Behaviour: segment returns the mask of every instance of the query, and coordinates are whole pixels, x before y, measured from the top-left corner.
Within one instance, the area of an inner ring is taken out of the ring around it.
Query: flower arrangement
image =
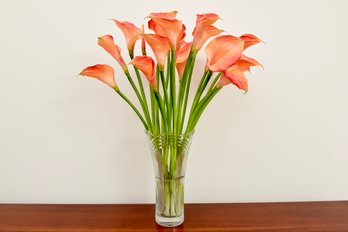
[[[191,136],[202,114],[210,102],[225,85],[232,84],[244,91],[248,91],[248,82],[244,74],[253,66],[262,66],[259,62],[243,54],[247,48],[260,42],[259,38],[251,34],[245,34],[238,37],[231,35],[219,35],[225,31],[217,28],[213,25],[220,17],[215,13],[198,14],[195,27],[192,33],[193,38],[192,42],[185,42],[186,28],[182,22],[176,18],[177,11],[153,13],[147,16],[148,22],[148,29],[154,33],[145,33],[144,26],[140,28],[129,22],[113,20],[116,25],[124,34],[130,59],[129,65],[133,66],[137,85],[122,55],[120,47],[115,44],[112,35],[105,35],[98,38],[98,45],[107,51],[120,65],[138,100],[139,106],[134,105],[117,85],[114,76],[114,70],[111,66],[104,64],[99,64],[85,68],[80,74],[98,79],[114,89],[119,96],[130,106],[137,115],[148,134],[154,160],[157,183],[157,196],[156,219],[159,224],[168,225],[177,225],[183,221],[183,179],[188,148]],[[189,105],[189,96],[191,92],[191,83],[197,55],[209,39],[211,41],[205,46],[206,64],[199,84],[194,94],[193,101]],[[141,43],[141,55],[135,54],[135,44],[139,39]],[[141,73],[146,77],[149,86],[147,95],[146,93]],[[152,49],[155,59],[147,55],[147,45]],[[178,222],[165,223],[171,218],[182,217]],[[192,106],[188,112],[188,105]]]

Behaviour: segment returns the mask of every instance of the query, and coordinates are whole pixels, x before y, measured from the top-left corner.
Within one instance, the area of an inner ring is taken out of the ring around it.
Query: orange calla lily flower
[[[127,67],[121,55],[121,49],[114,43],[113,38],[111,35],[105,35],[103,36],[98,38],[98,45],[99,45],[105,49],[110,55],[116,59],[116,60],[121,66],[124,71],[127,70]]]
[[[224,36],[219,36],[210,41],[205,50],[207,57],[207,68],[211,71],[216,72],[220,72],[224,71],[238,60],[241,56],[243,51],[244,45],[243,40],[237,37],[230,35],[222,35]]]
[[[137,68],[142,71],[148,80],[150,84],[155,91],[157,91],[157,87],[155,73],[155,64],[152,58],[148,56],[137,56],[129,63],[132,64]]]
[[[185,27],[182,22],[176,19],[175,20],[175,15],[172,13],[151,13],[148,17],[152,19],[149,22],[149,27],[150,29],[155,31],[156,34],[167,37],[169,40],[172,48],[175,48],[179,41],[183,39],[185,35]]]
[[[179,79],[181,79],[185,68],[186,64],[190,51],[191,45],[193,43],[188,43],[182,40],[178,48],[176,60],[176,67],[179,75]]]
[[[240,70],[245,71],[250,71],[250,67],[255,66],[261,66],[263,68],[262,64],[260,63],[256,60],[251,58],[244,55],[242,55],[240,59],[236,61],[235,65],[239,67]]]
[[[177,11],[169,11],[171,12],[167,12],[151,13],[148,17],[152,18],[151,17],[161,18],[168,19],[175,19],[176,15],[177,15]]]
[[[254,59],[251,58],[244,55],[242,55],[240,59],[236,61],[234,65],[233,65],[223,72],[223,74],[219,81],[220,82],[216,85],[221,87],[223,86],[231,83],[235,85],[240,89],[247,91],[248,91],[248,82],[243,72],[248,71],[250,71],[250,67],[255,66],[262,66],[259,62]]]
[[[152,49],[153,51],[160,69],[163,70],[166,59],[167,56],[170,49],[170,44],[168,38],[164,37],[154,34],[142,34],[143,37]]]
[[[90,66],[88,67],[83,70],[82,71],[79,75],[83,76],[87,76],[98,79],[99,80],[103,82],[112,88],[116,91],[119,91],[119,89],[115,81],[114,76],[114,70],[111,66],[103,64],[96,64],[98,65]]]
[[[262,40],[254,35],[250,34],[245,34],[239,37],[244,41],[244,49],[245,49],[260,42],[262,42]]]
[[[137,40],[141,37],[138,36],[142,33],[140,28],[136,27],[134,24],[127,21],[123,21],[113,20],[117,26],[118,27],[120,28],[124,35],[126,39],[127,47],[130,54],[133,54],[134,47]]]
[[[211,25],[204,29],[198,30],[197,31],[197,32],[194,36],[193,45],[192,45],[195,50],[197,51],[201,49],[204,44],[208,39],[221,33],[224,30],[219,29],[214,26]]]
[[[215,23],[220,17],[216,14],[212,13],[209,13],[205,14],[197,14],[196,25],[192,34],[193,36],[193,48],[197,51],[201,49],[201,48],[208,39],[221,33],[223,30],[218,29],[211,24]]]
[[[248,91],[248,81],[245,76],[242,70],[241,70],[237,67],[239,66],[233,65],[225,71],[217,84],[217,86],[221,87],[231,83],[238,87],[238,88],[243,90]]]

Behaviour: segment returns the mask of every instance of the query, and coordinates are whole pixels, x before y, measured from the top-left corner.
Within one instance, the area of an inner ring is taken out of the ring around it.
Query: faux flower
[[[262,40],[254,35],[250,34],[245,34],[239,37],[244,41],[244,49],[245,49],[260,42],[262,42]]]
[[[181,79],[184,71],[189,54],[190,53],[191,43],[188,43],[182,40],[178,48],[177,52],[176,63],[176,67],[179,75],[179,79]]]
[[[207,13],[209,14],[197,14],[196,25],[192,34],[193,36],[193,40],[192,45],[193,49],[197,50],[197,51],[201,49],[201,48],[208,39],[221,33],[224,30],[221,30],[211,25],[214,23],[220,18],[217,14],[211,13]]]
[[[210,41],[205,50],[207,57],[207,68],[211,71],[216,72],[220,72],[224,71],[238,60],[241,56],[243,51],[244,45],[244,41],[237,37],[230,35],[222,35],[224,36],[219,36]]]
[[[137,68],[142,71],[148,80],[150,84],[155,91],[157,91],[156,77],[155,74],[155,64],[152,58],[148,56],[137,56],[129,63],[132,64]]]
[[[116,60],[121,66],[123,70],[127,70],[127,67],[121,55],[121,49],[114,43],[113,38],[111,35],[105,35],[103,36],[98,38],[98,45],[99,45],[105,49],[110,55],[116,59]]]
[[[123,21],[113,20],[117,26],[118,27],[120,28],[124,35],[126,40],[127,46],[129,53],[133,56],[134,47],[136,42],[140,37],[139,36],[142,32],[140,28],[136,27],[134,24],[127,21]]]
[[[169,40],[165,37],[160,36],[155,34],[142,34],[143,37],[152,49],[153,51],[160,69],[163,70],[166,59],[167,56],[170,49],[170,47]]]
[[[114,76],[114,69],[108,65],[102,64],[96,64],[98,65],[90,66],[88,67],[81,71],[82,72],[78,75],[85,76],[87,76],[98,79],[99,80],[103,82],[112,88],[116,91],[119,91],[119,89],[115,81]]]
[[[184,26],[182,22],[176,19],[174,13],[152,13],[147,17],[151,18],[148,25],[149,25],[149,29],[153,30],[155,33],[161,36],[167,37],[169,40],[172,48],[176,48],[177,44],[185,37],[185,31],[186,27]]]

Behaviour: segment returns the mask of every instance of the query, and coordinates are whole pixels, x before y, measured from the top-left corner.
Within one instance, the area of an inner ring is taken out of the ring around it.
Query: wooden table
[[[133,232],[172,231],[213,232],[242,231],[273,232],[277,231],[284,232],[299,232],[303,231],[310,232],[348,232],[348,201],[337,201],[333,202],[314,202],[292,203],[248,203],[226,204],[185,204],[185,223],[175,228],[164,228],[157,225],[154,220],[154,205],[144,204],[94,205],[48,205],[0,204],[0,232],[12,231],[49,232],[54,231],[75,232],[79,231],[88,232]]]

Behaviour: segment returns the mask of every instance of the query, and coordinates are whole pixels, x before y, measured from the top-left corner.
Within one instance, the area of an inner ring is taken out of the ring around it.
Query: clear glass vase
[[[188,135],[162,134],[154,135],[150,133],[147,133],[149,143],[152,155],[156,184],[156,209],[155,218],[157,223],[162,226],[171,227],[177,226],[183,223],[184,219],[184,183],[186,164],[190,145],[193,133],[187,134]]]

